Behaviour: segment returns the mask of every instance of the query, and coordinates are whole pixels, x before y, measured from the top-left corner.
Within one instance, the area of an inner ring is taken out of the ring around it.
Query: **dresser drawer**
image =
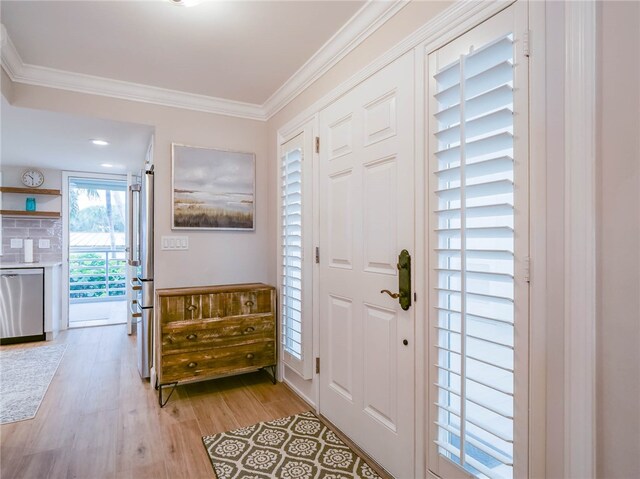
[[[195,320],[224,317],[226,314],[226,293],[213,293],[209,294],[177,295],[175,296],[160,296],[158,303],[159,313],[162,323],[191,320]]]
[[[265,313],[272,310],[272,295],[273,289],[261,289],[263,290],[243,291],[233,292],[227,293],[226,310],[226,316],[232,316]]]
[[[265,341],[226,347],[217,347],[208,350],[164,355],[162,359],[161,370],[161,382],[165,384],[175,381],[187,381],[203,377],[213,376],[253,369],[274,365],[276,361],[275,341]]]
[[[176,322],[162,325],[162,355],[204,349],[221,346],[229,346],[262,340],[275,341],[275,320],[273,314],[267,313],[260,315],[254,315],[231,318]]]

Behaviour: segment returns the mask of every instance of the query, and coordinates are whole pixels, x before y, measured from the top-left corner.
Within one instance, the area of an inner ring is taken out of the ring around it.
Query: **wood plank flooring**
[[[311,409],[283,384],[272,385],[266,373],[262,372],[186,385],[178,388],[165,408],[159,409],[156,392],[148,382],[140,379],[136,366],[135,337],[127,337],[124,325],[67,330],[49,344],[66,343],[67,349],[35,419],[0,426],[0,478],[5,479],[73,478],[84,479],[123,478],[215,478],[213,470],[201,441],[202,436],[302,412]],[[18,345],[5,348],[32,347],[36,345]]]

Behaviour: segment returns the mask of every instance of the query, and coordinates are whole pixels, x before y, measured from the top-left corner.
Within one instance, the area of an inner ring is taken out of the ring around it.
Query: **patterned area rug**
[[[0,350],[0,424],[9,423],[34,418],[66,349],[66,344],[18,349]]]
[[[347,446],[310,411],[300,414],[254,425],[211,436],[204,436],[203,440],[218,479],[350,479],[355,478],[380,479],[379,475],[361,458]]]

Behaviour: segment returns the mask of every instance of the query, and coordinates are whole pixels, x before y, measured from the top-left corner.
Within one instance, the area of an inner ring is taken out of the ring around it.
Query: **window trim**
[[[282,159],[287,150],[298,146],[302,148],[302,288],[302,316],[301,320],[302,336],[302,358],[300,359],[287,352],[284,345],[285,339],[283,327],[284,318],[280,307],[278,322],[280,328],[279,341],[281,363],[280,376],[284,377],[284,366],[294,371],[303,379],[313,379],[313,369],[314,347],[313,341],[314,318],[314,285],[313,277],[314,271],[313,256],[314,232],[314,192],[315,194],[313,171],[314,152],[313,148],[314,132],[312,124],[307,123],[291,131],[285,136],[279,135],[278,141],[277,194],[277,262],[276,266],[277,287],[281,306],[283,297],[282,284],[282,246]]]

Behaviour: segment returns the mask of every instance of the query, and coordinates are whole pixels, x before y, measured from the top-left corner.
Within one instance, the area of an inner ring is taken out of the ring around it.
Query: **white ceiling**
[[[207,1],[192,7],[181,7],[170,4],[169,0],[135,1],[21,1],[3,0],[0,4],[2,22],[24,63],[89,75],[261,105],[281,86],[363,6],[363,1]]]
[[[230,1],[208,0],[189,8],[172,5],[169,0],[52,0],[46,1],[0,0],[0,17],[10,39],[6,44],[3,31],[2,66],[13,80],[64,88],[72,88],[118,97],[135,98],[175,106],[266,120],[268,108],[278,110],[307,83],[345,55],[403,5],[400,0],[358,0]],[[83,171],[120,173],[140,170],[153,127],[14,107],[1,98],[2,164]],[[112,143],[105,148],[90,144],[89,138],[104,138]],[[102,163],[113,164],[113,168],[103,168]]]
[[[1,164],[9,166],[23,166],[93,172],[116,173],[135,172],[143,167],[147,147],[154,129],[150,126],[77,116],[47,111],[20,108],[12,106],[2,97],[0,106],[1,110]],[[92,144],[89,139],[104,139],[110,142],[109,146],[99,147]],[[102,163],[113,164],[112,168],[103,168]]]

